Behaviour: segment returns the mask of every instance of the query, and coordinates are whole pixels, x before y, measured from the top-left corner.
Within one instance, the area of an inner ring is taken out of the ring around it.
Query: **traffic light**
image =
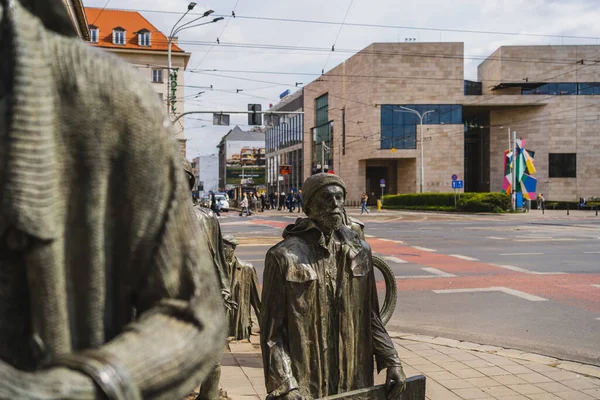
[[[248,125],[262,125],[262,106],[259,104],[248,104]]]

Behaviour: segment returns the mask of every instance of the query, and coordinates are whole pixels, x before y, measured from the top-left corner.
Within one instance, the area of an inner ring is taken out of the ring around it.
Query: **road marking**
[[[401,276],[395,276],[395,279],[418,279],[435,278],[439,278],[439,276],[431,275],[405,275]]]
[[[592,284],[591,286],[593,287],[600,288],[600,284]]]
[[[433,249],[417,246],[411,246],[414,248],[422,251],[431,252],[435,252],[438,251]]]
[[[487,239],[500,240],[506,240],[506,238],[500,237],[499,237],[489,236],[491,237],[487,237]]]
[[[408,263],[408,262],[402,259],[395,257],[388,256],[390,257],[384,257],[384,259],[395,263]]]
[[[437,269],[435,268],[427,267],[425,268],[421,268],[422,270],[430,273],[437,276],[442,277],[455,277],[457,276]]]
[[[384,241],[395,243],[401,244],[405,242],[398,240],[387,239],[383,238],[379,238],[379,240]]]
[[[533,271],[522,268],[509,265],[500,265],[494,264],[495,266],[509,270],[528,274],[539,275],[559,275],[566,274],[563,272],[541,272]]]
[[[512,256],[529,255],[541,255],[544,253],[501,253],[500,256]]]
[[[532,295],[524,292],[509,288],[505,287],[490,287],[486,288],[482,288],[460,289],[453,289],[433,290],[434,293],[441,294],[463,293],[478,292],[500,292],[511,295],[530,301],[538,302],[541,301],[548,301],[548,299]]]
[[[471,257],[462,255],[452,254],[450,256],[465,260],[470,261],[479,261],[478,259]]]
[[[591,252],[584,252],[584,254],[600,254],[600,251],[593,251]]]
[[[514,236],[517,238],[534,239],[552,239],[552,237],[542,236],[530,235],[527,235],[523,236]]]
[[[365,237],[368,238],[374,238],[377,236],[365,234]]]

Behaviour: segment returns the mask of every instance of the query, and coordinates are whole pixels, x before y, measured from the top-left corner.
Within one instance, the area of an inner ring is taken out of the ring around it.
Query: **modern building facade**
[[[199,196],[209,193],[210,191],[217,192],[219,191],[219,159],[218,155],[215,154],[211,155],[199,156],[193,159],[192,167],[196,178],[196,185],[194,189]]]
[[[231,191],[238,189],[248,188],[253,190],[264,188],[265,182],[265,166],[266,162],[265,151],[265,133],[257,129],[249,131],[245,131],[236,126],[221,139],[217,148],[219,149],[218,162],[218,185],[220,189]]]
[[[167,111],[174,117],[184,112],[183,90],[184,84],[184,72],[191,54],[184,51],[177,45],[177,38],[172,38],[172,67],[176,74],[177,87],[175,108],[173,113],[173,107],[167,107],[169,71],[168,70],[168,38],[138,12],[93,8],[86,8],[85,12],[89,26],[90,39],[88,44],[101,48],[114,54],[136,67],[142,75],[150,81],[159,99]],[[181,154],[185,158],[186,152],[184,125],[184,120],[182,117],[174,126],[176,138],[179,142]]]
[[[502,46],[478,67],[478,81],[464,81],[464,43],[374,43],[304,87],[303,169],[305,176],[324,170],[332,170],[346,181],[349,202],[357,202],[363,192],[381,194],[380,180],[385,180],[384,193],[451,192],[451,176],[455,174],[464,181],[466,191],[500,191],[504,177],[503,164],[504,151],[509,148],[508,131],[516,131],[518,138],[526,139],[526,148],[534,153],[539,190],[547,199],[567,200],[600,195],[600,165],[597,161],[600,150],[600,64],[597,60],[600,46]]]
[[[301,188],[304,179],[303,156],[303,114],[276,114],[271,119],[271,123],[266,132],[265,138],[266,146],[266,163],[267,167],[266,182],[268,193],[288,193],[293,190]],[[286,97],[281,102],[269,109],[269,111],[275,111],[302,112],[304,104],[303,90],[299,90],[293,94]]]

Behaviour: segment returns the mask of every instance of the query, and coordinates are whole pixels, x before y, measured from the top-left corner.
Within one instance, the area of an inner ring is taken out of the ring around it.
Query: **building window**
[[[577,167],[576,162],[576,153],[549,153],[549,178],[576,178],[576,171]]]
[[[328,112],[328,94],[325,94],[315,99],[315,128],[313,134],[313,140],[315,152],[314,159],[317,160],[317,164],[325,163],[325,165],[330,158],[330,152],[326,150],[331,148],[330,126]],[[325,150],[322,149],[323,143],[325,143]],[[322,153],[324,156],[324,160],[321,159]]]
[[[416,149],[418,124],[420,124],[420,118],[415,114],[407,111],[395,105],[381,105],[381,149]],[[437,104],[435,105],[401,105],[404,107],[417,111],[422,115],[428,111],[432,110],[435,112],[426,114],[423,120],[423,125],[458,125],[462,124],[462,105],[451,105]]]
[[[113,30],[113,44],[118,45],[125,45],[126,39],[126,31],[121,28],[117,28]]]
[[[157,83],[163,83],[163,70],[161,69],[153,69],[152,72],[152,82]]]
[[[563,96],[566,95],[600,95],[600,82],[591,82],[589,83],[539,83],[537,86],[528,88],[522,88],[521,95],[550,95],[554,96],[559,95]]]
[[[138,37],[138,45],[141,46],[151,46],[151,35],[150,31],[146,30],[143,30],[139,32]]]
[[[99,30],[98,28],[94,26],[90,26],[89,28],[90,32],[90,42],[94,43],[98,43],[99,35]]]

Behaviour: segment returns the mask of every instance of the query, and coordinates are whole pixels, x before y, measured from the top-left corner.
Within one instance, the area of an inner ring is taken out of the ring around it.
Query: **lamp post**
[[[436,110],[428,110],[421,114],[416,110],[402,106],[397,106],[403,110],[392,110],[395,112],[405,112],[414,114],[418,116],[420,120],[420,137],[421,141],[420,150],[420,193],[423,193],[424,179],[424,147],[423,124],[423,120],[426,115],[430,113],[436,112]]]
[[[217,22],[224,19],[223,17],[215,18],[211,21],[193,25],[189,25],[199,20],[208,16],[214,12],[213,10],[208,10],[198,17],[182,25],[178,25],[188,13],[196,7],[196,2],[190,2],[187,10],[174,25],[171,30],[168,39],[168,69],[169,79],[167,80],[168,88],[167,92],[168,96],[167,101],[167,111],[170,115],[171,96],[170,91],[170,80],[172,68],[172,43],[175,36],[176,35],[183,30],[195,27]]]

